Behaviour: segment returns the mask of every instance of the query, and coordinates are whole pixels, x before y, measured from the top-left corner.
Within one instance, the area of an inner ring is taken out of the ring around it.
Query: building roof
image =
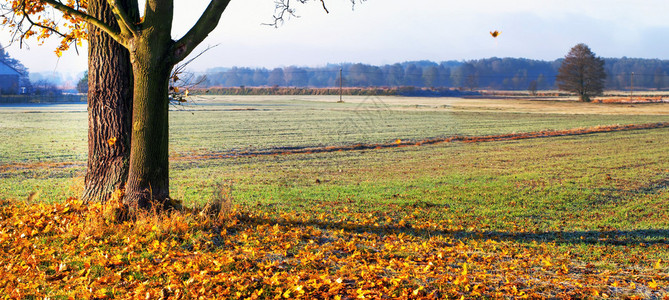
[[[15,75],[20,76],[21,74],[12,67],[7,64],[3,61],[0,61],[0,75]]]

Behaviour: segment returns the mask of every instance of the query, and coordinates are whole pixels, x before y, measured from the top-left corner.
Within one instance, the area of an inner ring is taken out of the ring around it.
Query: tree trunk
[[[88,155],[87,170],[82,198],[83,202],[105,202],[115,190],[123,189],[128,176],[131,133],[132,99],[132,72],[128,50],[116,42],[95,26],[89,26],[89,54],[88,126]],[[93,0],[89,2],[88,12],[106,23],[117,26],[111,10],[106,0]]]
[[[158,41],[150,42],[143,41],[138,43],[139,47],[132,50],[132,61],[134,77],[134,92],[132,130],[132,140],[130,154],[130,167],[124,202],[128,207],[145,209],[155,205],[164,206],[169,198],[169,184],[168,113],[169,109],[168,86],[172,64],[166,63],[165,52],[169,48]],[[165,39],[166,43],[172,40]]]

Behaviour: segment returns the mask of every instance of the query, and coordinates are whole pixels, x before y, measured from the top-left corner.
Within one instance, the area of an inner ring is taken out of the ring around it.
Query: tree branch
[[[121,32],[125,32],[129,33],[133,35],[137,32],[137,28],[132,20],[128,14],[126,10],[122,9],[122,7],[118,4],[117,0],[107,0],[107,2],[111,8],[114,15],[120,28]]]
[[[52,0],[42,0],[46,3],[50,5],[63,13],[72,15],[80,18],[88,23],[93,25],[99,28],[106,33],[111,37],[118,43],[127,47],[127,40],[122,37],[119,31],[113,29],[113,28],[96,18],[73,8],[69,6],[65,5],[58,1]]]
[[[267,25],[272,26],[276,28],[280,23],[282,24],[285,20],[285,15],[287,14],[290,16],[297,17],[295,10],[291,8],[290,4],[290,0],[275,0],[275,14],[273,15],[274,21],[271,23],[263,23],[263,25]],[[297,0],[303,4],[309,0]]]
[[[326,7],[324,0],[320,0],[322,4],[323,8],[325,11],[325,12],[329,14],[329,12],[327,8]],[[354,1],[353,3],[355,3]]]
[[[27,31],[31,31],[33,26],[36,26],[43,29],[48,30],[58,35],[63,38],[67,37],[66,36],[66,35],[62,33],[55,28],[50,27],[34,22],[26,11],[25,9],[26,9],[25,5],[22,6],[22,11],[25,18],[30,24]],[[23,37],[20,38],[23,39]]]
[[[172,55],[172,63],[175,64],[187,57],[207,36],[212,31],[216,28],[223,12],[224,12],[231,0],[211,0],[209,5],[196,23],[183,37],[173,44],[171,51]]]
[[[274,21],[271,23],[263,23],[263,25],[267,25],[277,27],[285,21],[285,16],[300,17],[295,14],[295,9],[291,8],[290,0],[275,0],[275,14],[273,15]],[[367,0],[350,0],[352,8],[355,8],[355,4],[366,1]],[[326,6],[325,0],[319,0],[325,12],[329,14],[329,11]],[[302,4],[309,2],[311,0],[295,0]]]

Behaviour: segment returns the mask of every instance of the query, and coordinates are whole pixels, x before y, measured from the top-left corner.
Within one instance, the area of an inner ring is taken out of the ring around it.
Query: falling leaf
[[[490,33],[493,38],[497,38],[499,35],[500,33],[501,35],[501,31],[495,30],[496,31],[491,31]]]

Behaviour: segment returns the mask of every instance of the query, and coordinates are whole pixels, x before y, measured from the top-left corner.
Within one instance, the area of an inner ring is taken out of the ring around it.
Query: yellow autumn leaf
[[[109,146],[114,146],[117,140],[117,138],[116,137],[112,137],[108,139],[107,142]]]
[[[550,260],[545,259],[543,260],[542,261],[542,262],[545,268],[546,267],[550,267],[554,265],[549,261]]]

